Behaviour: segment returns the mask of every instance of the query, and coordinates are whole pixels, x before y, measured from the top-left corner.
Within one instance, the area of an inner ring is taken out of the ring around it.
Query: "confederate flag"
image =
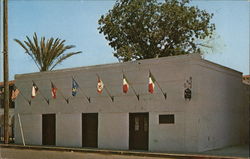
[[[151,73],[150,71],[149,78],[148,91],[151,93],[155,92],[154,91],[155,83],[154,85],[155,79]]]
[[[56,99],[56,95],[57,89],[55,85],[51,82],[51,94],[53,99]]]
[[[129,89],[129,85],[127,80],[124,74],[123,77],[123,92],[126,93],[127,93]]]

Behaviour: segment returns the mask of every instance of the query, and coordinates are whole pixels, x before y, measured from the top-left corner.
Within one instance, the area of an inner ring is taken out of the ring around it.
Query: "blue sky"
[[[66,44],[71,45],[71,44],[76,45],[76,48],[71,51],[82,51],[83,53],[70,58],[57,67],[55,68],[58,69],[92,65],[119,62],[112,54],[113,50],[108,44],[103,35],[99,33],[97,29],[98,25],[97,20],[110,9],[116,1],[110,0],[103,1],[99,0],[76,0],[72,1],[68,0],[24,0],[20,1],[16,0],[9,0],[9,52],[10,74],[10,79],[14,79],[14,74],[19,74],[32,72],[36,72],[39,70],[29,56],[25,55],[23,50],[18,44],[13,41],[14,37],[20,40],[25,40],[25,36],[27,35],[31,37],[35,31],[40,38],[40,36],[60,38],[66,40]],[[214,14],[212,22],[216,24],[216,34],[220,37],[213,43],[216,43],[217,49],[209,54],[205,54],[205,58],[209,60],[234,69],[243,72],[243,74],[249,74],[249,63],[250,59],[249,54],[249,48],[250,44],[249,39],[249,19],[250,13],[249,9],[250,3],[246,1],[194,1],[190,4],[196,5],[200,8]],[[2,63],[0,67],[1,71],[0,81],[2,79]]]

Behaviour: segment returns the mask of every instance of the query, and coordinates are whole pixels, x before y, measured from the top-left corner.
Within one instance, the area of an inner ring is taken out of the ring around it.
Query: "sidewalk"
[[[247,159],[249,155],[249,148],[247,145],[241,146],[230,147],[222,149],[214,150],[201,153],[192,154],[188,153],[189,154],[183,153],[159,153],[153,152],[139,151],[111,150],[96,149],[78,148],[55,147],[39,146],[26,146],[11,144],[6,145],[2,144],[0,144],[0,148],[18,149],[21,150],[39,150],[54,151],[58,152],[59,151],[64,152],[68,152],[89,153],[101,154],[110,155],[114,155],[131,156],[132,159],[134,157],[133,156],[149,158],[162,158],[183,159]]]
[[[221,156],[230,156],[243,157],[247,157],[245,158],[249,157],[249,145],[235,145],[237,146],[233,146],[217,149],[208,151],[201,153],[204,154],[214,155]]]

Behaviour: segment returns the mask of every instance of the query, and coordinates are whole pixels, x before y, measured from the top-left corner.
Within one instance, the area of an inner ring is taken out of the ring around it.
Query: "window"
[[[165,115],[159,115],[159,124],[174,124],[175,121],[174,114],[169,114]]]

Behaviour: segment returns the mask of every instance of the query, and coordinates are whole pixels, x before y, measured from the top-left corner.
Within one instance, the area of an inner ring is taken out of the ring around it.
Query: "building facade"
[[[15,118],[15,143],[22,144],[22,131],[24,140],[27,144],[36,145],[51,145],[73,147],[93,147],[106,149],[137,150],[144,150],[162,152],[178,151],[187,152],[198,152],[246,142],[248,137],[247,126],[248,111],[245,112],[247,105],[243,97],[242,73],[205,60],[198,55],[191,54],[189,55],[177,56],[145,60],[122,63],[110,64],[76,68],[45,72],[16,75],[16,84],[21,93],[16,100],[15,116],[19,115],[21,119]],[[153,93],[148,93],[149,74],[153,76],[154,88]],[[124,75],[129,83],[129,89],[127,93],[122,92]],[[36,97],[31,99],[31,89],[34,82],[38,89]],[[104,87],[101,93],[96,92],[98,80],[103,82]],[[77,83],[76,91],[76,96],[72,96],[72,83],[73,79]],[[51,97],[51,82],[57,90],[55,99]]]

